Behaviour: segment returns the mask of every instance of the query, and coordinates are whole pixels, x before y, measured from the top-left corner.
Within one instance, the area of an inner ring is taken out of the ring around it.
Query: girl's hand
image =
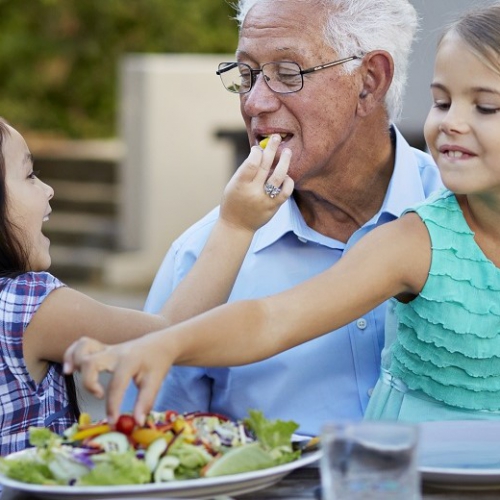
[[[141,338],[135,340],[113,345],[108,345],[87,337],[82,338],[72,344],[67,350],[64,356],[64,374],[70,374],[77,370],[81,372],[82,385],[92,394],[101,400],[105,396],[105,391],[99,380],[99,373],[111,371],[112,375],[107,387],[106,411],[109,423],[115,423],[120,414],[121,402],[132,379],[139,390],[133,414],[137,423],[143,425],[147,415],[153,406],[156,395],[167,372],[170,367],[168,357],[162,347],[162,342],[153,334],[149,334]]]
[[[286,199],[292,194],[294,183],[287,173],[291,157],[291,151],[285,147],[274,170],[270,175],[270,170],[276,155],[277,150],[281,142],[280,134],[273,134],[264,150],[257,146],[253,146],[247,159],[241,165],[227,185],[223,195],[220,211],[220,218],[234,226],[240,227],[253,232],[269,221]],[[264,190],[264,186],[268,183],[282,190],[272,199]]]

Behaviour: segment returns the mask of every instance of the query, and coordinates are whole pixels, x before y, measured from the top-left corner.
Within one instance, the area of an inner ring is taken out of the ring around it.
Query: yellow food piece
[[[266,149],[265,148],[267,145],[270,139],[271,138],[268,137],[264,138],[264,139],[260,141],[259,145],[262,149]]]
[[[145,447],[149,446],[153,441],[159,438],[168,438],[165,433],[155,429],[147,428],[139,428],[132,431],[131,437],[135,442]]]
[[[75,433],[71,438],[74,441],[79,441],[91,437],[106,433],[111,431],[111,426],[107,424],[101,424],[103,425],[98,425],[81,430]]]
[[[78,422],[78,426],[81,427],[89,426],[92,422],[92,419],[89,413],[82,412],[79,417]]]

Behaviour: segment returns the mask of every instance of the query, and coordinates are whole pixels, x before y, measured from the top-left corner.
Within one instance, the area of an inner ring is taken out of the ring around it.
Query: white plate
[[[165,483],[155,483],[140,485],[103,486],[87,486],[83,487],[71,486],[51,486],[37,485],[25,483],[8,478],[0,474],[0,483],[7,487],[12,489],[31,493],[41,498],[74,500],[80,498],[90,500],[118,498],[122,499],[142,497],[146,498],[206,499],[221,495],[238,495],[266,488],[276,483],[292,471],[311,464],[319,459],[320,452],[304,454],[300,459],[293,462],[261,470],[212,478],[203,478],[187,480],[182,480]],[[14,458],[31,450],[25,450],[10,455]]]
[[[424,481],[435,486],[458,489],[485,489],[500,488],[500,421],[469,420],[467,421],[445,421],[427,422],[420,424],[421,433],[420,438],[419,467]]]

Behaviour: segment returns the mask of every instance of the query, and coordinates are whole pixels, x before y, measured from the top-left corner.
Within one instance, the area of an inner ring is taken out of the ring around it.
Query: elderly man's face
[[[241,110],[247,129],[251,145],[257,145],[262,136],[274,133],[287,134],[280,148],[289,147],[293,153],[290,174],[296,183],[296,189],[307,185],[309,180],[323,176],[334,167],[336,158],[341,150],[347,148],[356,124],[356,108],[358,96],[355,89],[353,76],[343,74],[341,65],[310,74],[304,75],[304,87],[299,92],[290,94],[277,94],[270,90],[260,74],[250,92],[241,96]],[[255,69],[270,61],[294,61],[304,69],[338,59],[338,54],[325,44],[323,35],[324,13],[316,6],[296,0],[264,0],[253,7],[247,16],[241,31],[237,54],[238,61],[246,63]]]

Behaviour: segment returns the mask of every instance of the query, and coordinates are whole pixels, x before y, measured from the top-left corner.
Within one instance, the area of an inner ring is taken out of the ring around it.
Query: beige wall
[[[239,110],[239,98],[224,90],[215,71],[220,61],[234,59],[232,55],[129,55],[123,60],[121,69],[120,110],[119,120],[122,138],[126,148],[122,171],[121,245],[126,251],[109,258],[105,266],[105,280],[109,285],[146,286],[150,284],[165,253],[175,238],[193,223],[218,204],[224,187],[233,169],[233,152],[230,142],[215,137],[219,129],[242,130],[243,124]]]

